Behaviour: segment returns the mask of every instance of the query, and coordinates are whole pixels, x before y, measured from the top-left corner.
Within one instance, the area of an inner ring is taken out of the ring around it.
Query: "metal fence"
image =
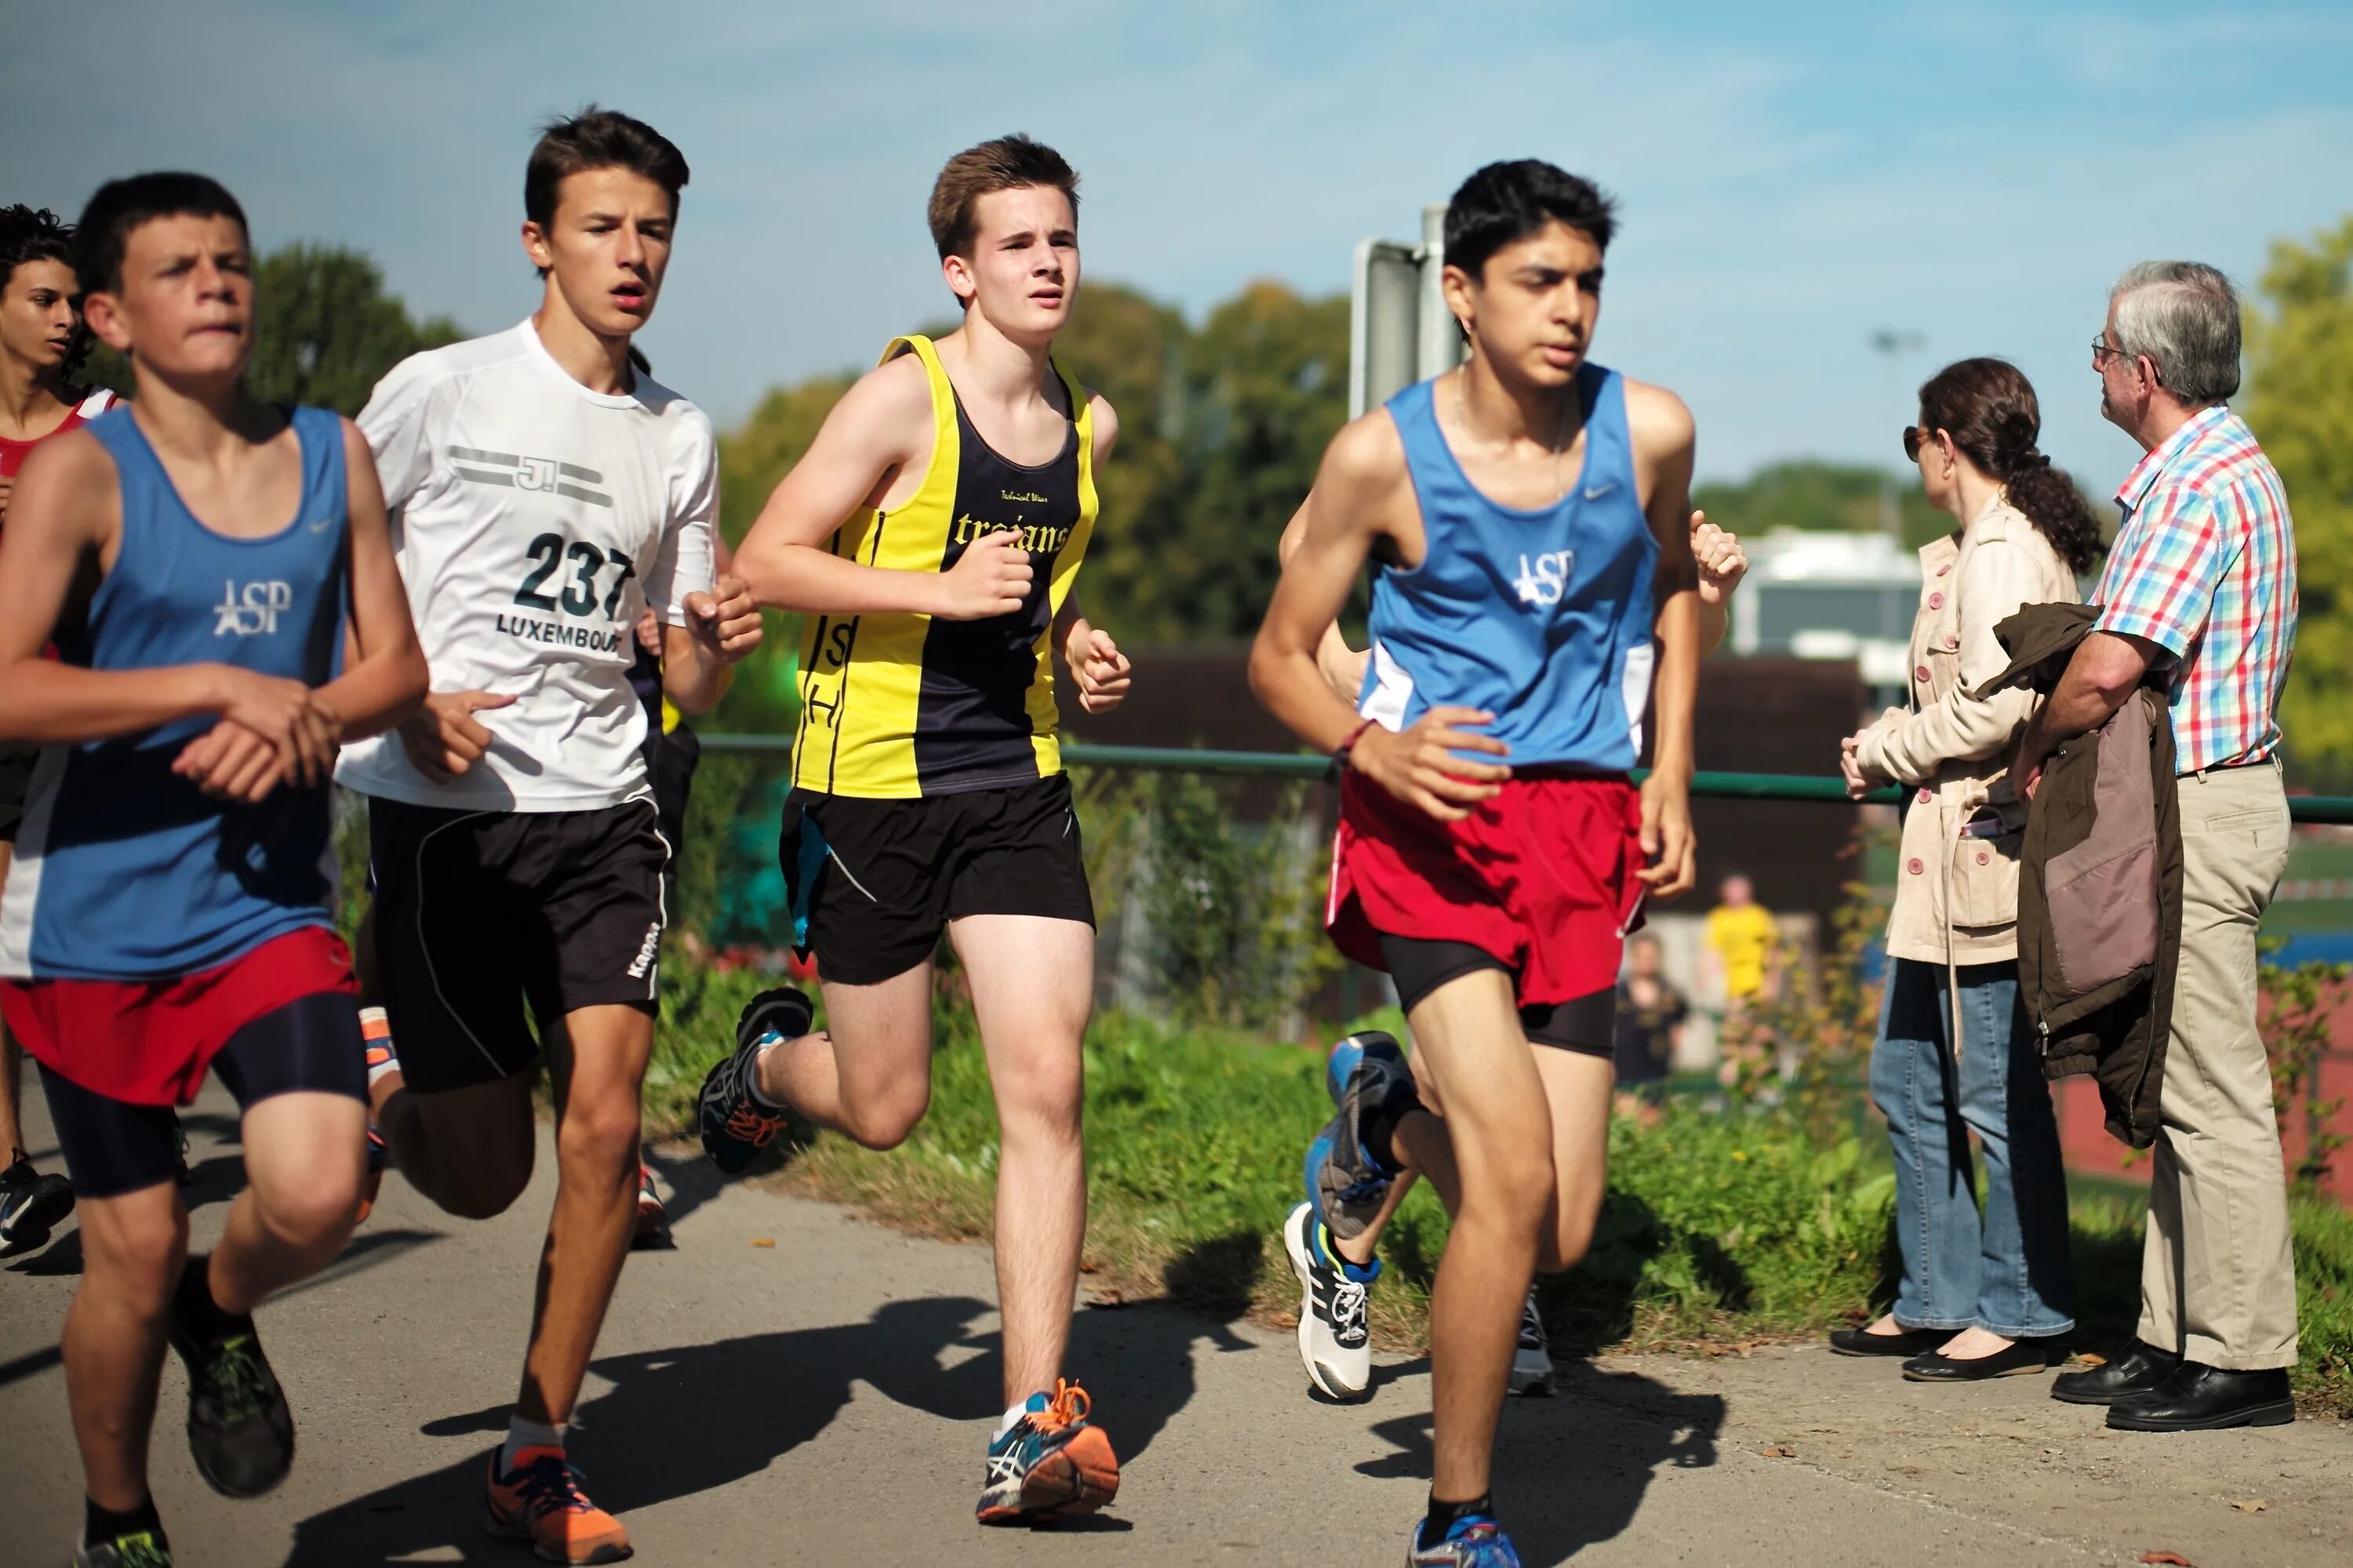
[[[1062,760],[1070,767],[1313,779],[1325,775],[1329,759],[1316,755],[1069,744],[1061,746]],[[1856,800],[1836,777],[1699,770],[1693,778],[1692,793],[1698,797],[1769,800],[1809,800],[1844,804],[1898,804],[1909,791],[1893,787],[1874,790]],[[2300,824],[2353,825],[2353,796],[2291,796],[2291,820]],[[790,751],[792,737],[774,735],[709,734],[699,736],[705,752],[783,756]]]

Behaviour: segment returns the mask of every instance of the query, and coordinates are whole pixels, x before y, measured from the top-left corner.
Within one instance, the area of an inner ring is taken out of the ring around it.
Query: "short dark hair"
[[[130,235],[143,224],[162,218],[183,216],[231,217],[250,238],[250,228],[241,206],[225,186],[208,176],[183,171],[143,174],[107,182],[89,199],[75,228],[75,265],[78,281],[84,291],[111,291],[121,288],[122,263]]]
[[[1022,132],[987,141],[959,153],[947,162],[935,182],[927,212],[930,229],[942,260],[970,249],[976,235],[975,208],[980,196],[993,192],[1045,185],[1060,190],[1069,200],[1075,219],[1079,203],[1079,175],[1059,153]]]
[[[648,123],[623,113],[590,105],[576,114],[545,121],[528,161],[523,195],[526,217],[543,229],[554,220],[561,182],[572,175],[609,167],[624,168],[655,182],[669,194],[675,217],[681,193],[690,181],[690,168],[679,148]]]
[[[1444,224],[1444,260],[1481,281],[1484,266],[1496,251],[1557,221],[1589,235],[1605,252],[1615,230],[1615,201],[1591,182],[1538,159],[1491,162],[1461,183],[1449,203]]]

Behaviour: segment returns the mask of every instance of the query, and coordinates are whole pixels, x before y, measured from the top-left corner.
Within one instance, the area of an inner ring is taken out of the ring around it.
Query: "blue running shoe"
[[[1370,1060],[1409,1075],[1406,1056],[1398,1042],[1386,1032],[1367,1030],[1345,1036],[1334,1045],[1327,1058],[1326,1092],[1336,1107],[1343,1100],[1349,1082],[1363,1061]]]
[[[743,1010],[736,1030],[737,1048],[711,1069],[700,1092],[698,1103],[699,1132],[706,1154],[724,1175],[741,1174],[797,1118],[788,1110],[766,1106],[752,1093],[759,1056],[769,1045],[807,1033],[814,1011],[805,993],[786,985],[761,992]]]
[[[1093,1512],[1115,1499],[1120,1479],[1118,1461],[1103,1431],[1091,1422],[1091,1401],[1079,1385],[1059,1379],[1054,1395],[1032,1393],[1021,1418],[988,1446],[984,1489],[975,1511],[982,1524],[1042,1524],[1060,1518]]]
[[[1492,1515],[1477,1514],[1456,1520],[1440,1542],[1429,1545],[1423,1544],[1421,1525],[1417,1524],[1409,1535],[1407,1568],[1522,1568],[1514,1546]]]
[[[1368,1031],[1345,1038],[1334,1051],[1335,1060],[1347,1052],[1356,1057],[1335,1097],[1337,1112],[1310,1144],[1303,1165],[1307,1198],[1316,1220],[1339,1240],[1351,1241],[1365,1232],[1380,1212],[1396,1172],[1384,1166],[1363,1144],[1361,1129],[1366,1114],[1414,1095],[1413,1078],[1393,1037]],[[1336,1074],[1327,1065],[1327,1085]]]

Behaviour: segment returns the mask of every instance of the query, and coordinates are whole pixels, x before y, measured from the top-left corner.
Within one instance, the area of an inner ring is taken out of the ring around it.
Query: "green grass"
[[[1541,1298],[1558,1348],[1567,1351],[1721,1347],[1820,1332],[1882,1307],[1894,1285],[1889,1236],[1893,1181],[1877,1129],[1819,1147],[1787,1118],[1769,1111],[1711,1110],[1686,1100],[1649,1128],[1622,1118],[1611,1126],[1609,1188],[1590,1255],[1577,1271],[1544,1282]],[[1113,1014],[1092,1025],[1086,1055],[1091,1210],[1086,1261],[1094,1287],[1288,1323],[1297,1299],[1276,1232],[1297,1194],[1303,1142],[1328,1115],[1319,1051]],[[934,1235],[980,1240],[990,1233],[997,1136],[984,1062],[966,1012],[938,1006],[932,1109],[905,1147],[880,1155],[828,1134],[793,1158],[781,1179],[793,1190],[858,1206],[889,1223]],[[2309,1406],[2353,1415],[2353,1215],[2329,1202],[2299,1201],[2293,1208],[2304,1352],[2296,1386]],[[649,1126],[658,1133],[690,1129],[694,1093],[710,1064],[732,1045],[734,1013],[769,979],[672,966],[647,1095]],[[2129,1184],[2077,1182],[2071,1202],[2081,1342],[2100,1347],[2129,1332],[2136,1319],[2143,1200]],[[1388,1271],[1373,1296],[1375,1333],[1389,1348],[1415,1351],[1425,1343],[1429,1288],[1447,1231],[1443,1211],[1425,1186],[1409,1200],[1382,1240]]]

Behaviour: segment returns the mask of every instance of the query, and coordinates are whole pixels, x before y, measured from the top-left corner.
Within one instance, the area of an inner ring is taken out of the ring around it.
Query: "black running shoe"
[[[102,1542],[87,1542],[78,1545],[70,1560],[69,1568],[173,1568],[174,1560],[168,1542],[161,1531],[142,1528],[121,1532]]]
[[[807,995],[787,985],[763,991],[754,998],[738,1019],[736,1051],[712,1066],[701,1090],[698,1107],[699,1131],[707,1155],[724,1175],[737,1175],[748,1168],[765,1149],[798,1118],[786,1109],[768,1107],[752,1093],[759,1054],[769,1045],[807,1033],[815,1013]]]
[[[1535,1293],[1532,1287],[1525,1299],[1507,1391],[1515,1395],[1550,1396],[1555,1391],[1555,1365],[1549,1354],[1547,1335],[1538,1310]]]
[[[69,1182],[62,1176],[40,1174],[21,1150],[16,1150],[12,1163],[0,1173],[0,1259],[35,1251],[47,1243],[55,1226],[71,1213],[76,1200]]]
[[[281,1481],[291,1466],[296,1438],[290,1411],[248,1316],[216,1339],[200,1339],[186,1327],[176,1308],[167,1318],[170,1340],[186,1366],[190,1386],[187,1429],[192,1455],[201,1475],[215,1490],[231,1498],[252,1498],[267,1492]]]
[[[1354,1241],[1370,1226],[1385,1203],[1396,1172],[1385,1167],[1364,1143],[1363,1124],[1377,1111],[1394,1111],[1417,1096],[1410,1070],[1390,1037],[1370,1033],[1344,1040],[1335,1049],[1326,1081],[1335,1086],[1335,1114],[1311,1142],[1303,1162],[1305,1194],[1316,1219],[1341,1241]],[[1344,1083],[1339,1080],[1337,1065],[1345,1052],[1355,1059]]]

